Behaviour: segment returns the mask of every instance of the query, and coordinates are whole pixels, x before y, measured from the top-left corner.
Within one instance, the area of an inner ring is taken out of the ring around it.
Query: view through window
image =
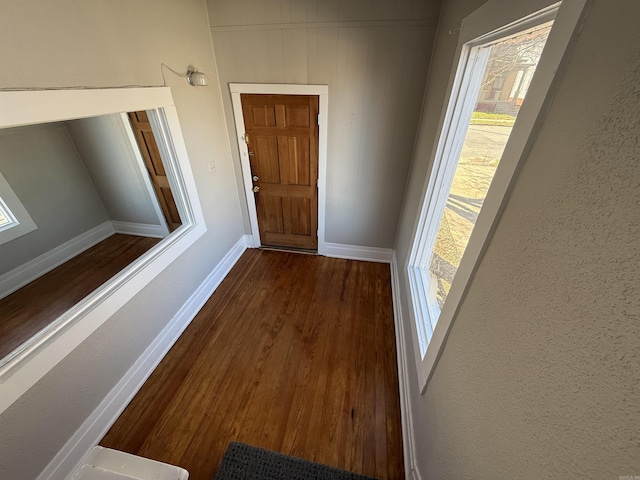
[[[486,35],[485,40],[476,39],[465,44],[445,114],[414,242],[407,266],[408,277],[419,348],[423,360],[444,307],[449,322],[455,313],[456,304],[446,307],[448,297],[490,187],[501,162],[504,151],[534,76],[552,25],[556,10],[540,12],[537,18],[523,20],[509,27],[502,34],[498,31]],[[474,257],[467,260],[462,282],[468,281],[480,250],[474,243]],[[461,299],[462,286],[456,288],[456,302]],[[510,169],[514,161],[510,157],[505,165]]]
[[[435,293],[438,310],[443,306],[499,162],[519,111],[525,97],[551,27],[547,25],[541,28],[506,39],[487,47],[490,51],[471,118],[467,130],[451,186],[438,228],[432,254],[423,259],[421,268],[427,270],[430,276],[431,292]]]

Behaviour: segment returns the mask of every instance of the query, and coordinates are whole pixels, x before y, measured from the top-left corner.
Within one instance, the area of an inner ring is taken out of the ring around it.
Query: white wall
[[[418,390],[413,351],[409,350],[409,385],[419,467],[422,478],[533,479],[617,478],[626,475],[640,475],[640,359],[637,342],[640,337],[639,273],[640,169],[637,138],[640,134],[640,56],[639,3],[620,0],[594,0],[567,64],[540,132],[518,176],[508,203],[460,308],[442,354],[424,396]],[[406,261],[430,156],[456,40],[443,33],[458,24],[480,1],[450,0],[444,3],[442,29],[437,41],[418,144],[396,246],[401,269]],[[401,275],[401,295],[404,320],[409,321],[406,275]]]
[[[389,248],[393,247],[417,126],[440,2],[433,0],[405,0],[393,2],[368,0],[354,1],[341,0],[321,1],[256,0],[240,2],[233,0],[208,0],[212,36],[220,75],[227,126],[232,138],[232,150],[239,190],[242,191],[240,163],[228,83],[270,83],[325,84],[329,85],[329,116],[327,177],[326,242]],[[245,197],[242,202],[245,231],[250,232]]]
[[[0,130],[0,171],[37,225],[37,229],[0,246],[0,274],[5,273],[47,252],[108,220],[108,214],[63,124],[53,123]]]
[[[65,122],[70,135],[102,200],[111,220],[141,224],[160,225],[159,220],[133,151],[133,147],[126,134],[121,118],[117,115],[102,116]]]
[[[141,0],[134,2],[55,0],[49,2],[0,0],[0,88],[95,86],[161,85],[160,63],[164,62],[176,69],[185,69],[191,63],[209,75],[209,87],[191,88],[184,79],[167,76],[176,106],[208,228],[208,232],[89,338],[0,416],[0,477],[15,480],[35,478],[139,356],[224,255],[244,233],[230,154],[205,7],[201,0]],[[216,172],[210,175],[206,164],[215,160]]]

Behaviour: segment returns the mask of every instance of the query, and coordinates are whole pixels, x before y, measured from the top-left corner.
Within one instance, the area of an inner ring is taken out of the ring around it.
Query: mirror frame
[[[0,91],[0,128],[6,128],[144,110],[148,112],[153,131],[164,162],[170,184],[183,225],[162,241],[7,356],[0,360],[0,414],[4,411],[120,309],[191,245],[207,231],[192,171],[173,98],[168,87],[140,88],[15,91]]]

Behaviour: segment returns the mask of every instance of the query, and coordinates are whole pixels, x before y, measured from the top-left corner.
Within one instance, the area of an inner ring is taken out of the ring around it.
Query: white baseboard
[[[407,373],[407,349],[406,349],[404,324],[400,299],[399,274],[396,255],[393,251],[391,263],[391,280],[394,316],[396,343],[399,387],[403,441],[405,477],[411,480],[422,480],[416,461],[417,458],[413,425],[413,418],[410,401],[410,392],[408,383],[410,380]]]
[[[175,315],[169,323],[86,420],[51,461],[38,477],[37,480],[63,479],[70,478],[74,470],[90,449],[96,445],[112,425],[199,311],[238,260],[246,248],[246,240],[243,235],[229,251]]]
[[[9,295],[25,285],[45,274],[88,249],[107,238],[115,233],[114,228],[109,220],[51,250],[20,266],[0,276],[0,299]]]
[[[254,243],[254,240],[252,235],[244,235],[244,241],[247,248],[257,248]]]
[[[116,233],[139,236],[157,238],[163,238],[167,236],[167,232],[163,226],[159,225],[136,223],[117,221],[113,221],[111,222]]]
[[[359,246],[353,245],[330,243],[325,243],[325,255],[329,257],[384,263],[391,263],[392,260],[393,250],[385,248]]]
[[[0,300],[64,263],[109,237],[115,233],[157,238],[164,238],[166,235],[162,226],[114,221],[107,221],[22,265],[0,276]]]

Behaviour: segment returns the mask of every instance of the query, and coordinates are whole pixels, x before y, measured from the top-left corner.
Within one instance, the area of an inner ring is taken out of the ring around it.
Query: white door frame
[[[253,240],[253,247],[261,246],[257,214],[253,191],[253,185],[247,145],[244,140],[245,127],[240,95],[245,94],[305,95],[317,95],[319,99],[319,110],[318,123],[319,127],[318,150],[318,254],[326,255],[325,228],[326,181],[328,115],[328,85],[265,84],[229,83],[232,99],[232,103],[241,162],[243,179],[251,226],[251,236]]]

